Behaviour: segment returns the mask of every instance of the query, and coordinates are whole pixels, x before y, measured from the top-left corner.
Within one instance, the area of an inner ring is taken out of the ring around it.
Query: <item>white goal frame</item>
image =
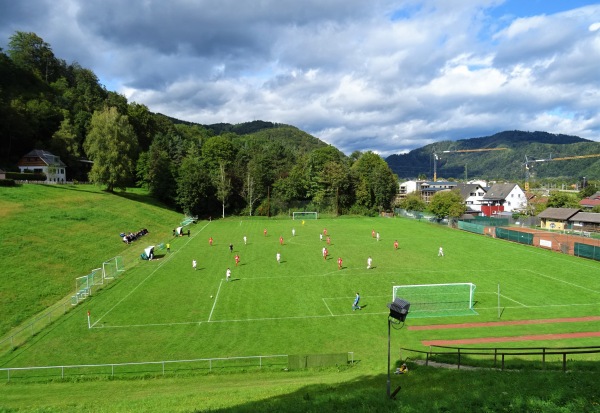
[[[393,300],[400,298],[405,300],[411,303],[411,311],[420,311],[419,307],[433,307],[433,312],[449,311],[454,310],[469,310],[474,311],[474,293],[477,285],[471,283],[446,283],[442,284],[433,284],[405,285],[393,286]],[[435,307],[439,302],[439,308]]]
[[[125,271],[124,261],[122,256],[117,256],[105,261],[102,265],[102,278],[110,280],[116,278],[120,273]]]
[[[314,216],[314,218],[314,219],[318,219],[318,212],[314,211],[295,211],[293,212],[292,213],[292,218],[293,220],[300,219],[304,219],[308,216]],[[313,219],[313,218],[309,218],[309,219]]]

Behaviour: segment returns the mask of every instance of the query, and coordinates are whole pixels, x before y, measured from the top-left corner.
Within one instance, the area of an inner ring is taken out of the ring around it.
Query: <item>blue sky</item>
[[[383,156],[405,152],[432,142],[485,136],[506,130],[548,131],[600,141],[600,5],[590,1],[540,0],[174,0],[30,0],[23,2],[0,0],[0,46],[5,49],[11,35],[17,31],[34,32],[50,44],[57,57],[93,70],[105,86],[150,109],[176,118],[199,123],[239,123],[258,119],[294,125],[348,153],[373,150]]]

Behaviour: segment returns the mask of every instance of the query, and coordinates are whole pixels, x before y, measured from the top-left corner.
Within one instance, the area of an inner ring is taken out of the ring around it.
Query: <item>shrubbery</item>
[[[10,172],[6,172],[6,179],[18,180],[37,181],[46,181],[47,177],[44,173],[30,173]]]
[[[16,185],[15,180],[11,179],[0,179],[0,186],[5,187],[17,186]]]

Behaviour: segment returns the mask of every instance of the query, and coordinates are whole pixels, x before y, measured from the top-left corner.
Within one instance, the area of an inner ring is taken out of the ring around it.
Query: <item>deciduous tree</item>
[[[107,191],[112,191],[116,188],[123,189],[130,183],[135,175],[135,159],[138,147],[137,138],[126,116],[119,114],[115,108],[108,108],[102,111],[95,111],[91,120],[91,127],[84,144],[84,148],[88,158],[94,162],[89,175],[90,181],[97,184],[106,185]]]

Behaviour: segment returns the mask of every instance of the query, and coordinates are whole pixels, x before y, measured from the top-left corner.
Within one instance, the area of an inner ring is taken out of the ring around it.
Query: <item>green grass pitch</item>
[[[386,357],[388,303],[392,300],[392,286],[403,284],[430,284],[471,282],[476,284],[474,315],[453,317],[407,317],[406,325],[417,325],[496,321],[537,319],[599,315],[600,288],[597,281],[598,263],[421,222],[397,218],[349,218],[306,220],[279,220],[232,218],[210,222],[201,221],[191,227],[191,237],[170,238],[171,252],[157,251],[157,260],[125,263],[127,270],[120,278],[104,287],[25,345],[0,358],[6,366],[21,366],[126,362],[278,354],[355,352],[355,357],[377,369],[384,365]],[[469,330],[411,331],[405,329],[396,335],[404,347],[423,348],[421,341],[441,338],[506,336],[537,333],[595,331],[598,324],[583,322]],[[544,345],[592,345],[592,338]],[[361,311],[352,311],[352,304],[356,291],[361,295]],[[330,236],[330,246],[319,238],[325,228]],[[228,266],[233,273],[228,283],[224,277]],[[329,259],[323,260],[322,247],[329,249]],[[371,236],[372,229],[381,234],[379,242]],[[444,247],[445,257],[437,257],[439,245]],[[368,256],[373,258],[373,269],[367,269]],[[338,257],[343,259],[343,269],[338,269]],[[237,253],[241,258],[237,267],[234,258]],[[396,239],[400,243],[397,251],[392,244]],[[192,269],[192,260],[197,260],[197,270]],[[145,245],[130,246],[142,251]],[[276,259],[276,253],[282,254],[280,264]],[[88,328],[86,312],[91,314]]]

